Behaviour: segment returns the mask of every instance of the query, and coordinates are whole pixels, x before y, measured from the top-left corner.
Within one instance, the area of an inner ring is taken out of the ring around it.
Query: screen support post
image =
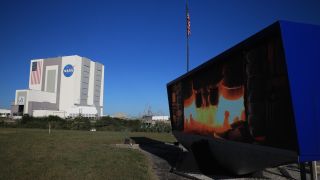
[[[311,180],[317,180],[317,166],[316,161],[311,161],[310,163],[309,161],[310,171]]]
[[[317,168],[316,161],[309,161],[311,162],[307,162],[309,166],[310,170],[310,179],[313,180],[317,180]],[[306,180],[307,178],[306,166],[305,162],[301,162],[300,164],[299,162],[300,170],[300,174],[301,180]]]
[[[300,174],[301,180],[306,180],[306,167],[304,162],[300,162],[299,164],[300,170]]]

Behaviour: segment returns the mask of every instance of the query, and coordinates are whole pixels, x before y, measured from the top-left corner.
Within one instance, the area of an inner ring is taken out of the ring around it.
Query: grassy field
[[[0,128],[0,179],[154,179],[155,177],[149,165],[149,160],[138,150],[118,148],[110,144],[123,143],[126,137],[146,137],[157,140],[167,142],[171,142],[175,141],[174,137],[168,133],[142,133],[120,132],[97,132],[62,130],[55,130],[48,134],[48,130],[32,129],[16,129]]]

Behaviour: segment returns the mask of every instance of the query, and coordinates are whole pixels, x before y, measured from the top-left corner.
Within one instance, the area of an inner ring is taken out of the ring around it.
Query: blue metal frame
[[[299,152],[299,160],[300,162],[320,160],[320,83],[320,26],[311,25],[284,21],[280,21],[280,26],[283,45],[285,53],[291,95],[297,133]]]

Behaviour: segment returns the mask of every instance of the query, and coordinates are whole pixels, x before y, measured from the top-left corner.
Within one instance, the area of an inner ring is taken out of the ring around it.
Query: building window
[[[32,63],[32,71],[37,71],[37,62],[35,61],[33,62]]]

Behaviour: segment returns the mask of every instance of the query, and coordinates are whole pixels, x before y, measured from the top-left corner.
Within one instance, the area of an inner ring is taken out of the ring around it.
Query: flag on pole
[[[187,60],[186,58],[187,64],[187,73],[189,70],[189,37],[191,34],[191,30],[190,17],[188,7],[188,0],[186,0],[186,31],[187,47]]]
[[[31,83],[32,85],[39,84],[40,84],[41,79],[42,67],[42,62],[40,61],[33,61],[32,64],[31,79]]]
[[[188,7],[188,2],[186,5],[186,14],[187,28],[187,36],[188,38],[191,34],[191,30],[190,17]]]

